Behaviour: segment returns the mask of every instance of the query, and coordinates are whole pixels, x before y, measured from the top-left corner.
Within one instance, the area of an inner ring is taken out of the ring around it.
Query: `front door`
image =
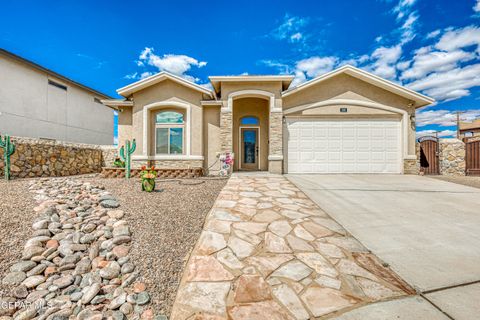
[[[241,128],[241,146],[240,144],[241,152],[241,169],[246,170],[258,170],[259,166],[259,145],[258,128]]]

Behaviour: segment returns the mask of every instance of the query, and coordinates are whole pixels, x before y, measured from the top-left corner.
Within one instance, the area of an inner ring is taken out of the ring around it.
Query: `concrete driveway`
[[[400,175],[286,175],[289,179],[363,244],[384,261],[388,263],[399,275],[411,285],[428,296],[448,288],[480,281],[480,189],[460,185],[420,176]],[[458,290],[465,290],[464,286],[457,289],[444,290],[445,295],[451,300],[459,296]],[[480,300],[480,290],[477,294],[476,301]]]

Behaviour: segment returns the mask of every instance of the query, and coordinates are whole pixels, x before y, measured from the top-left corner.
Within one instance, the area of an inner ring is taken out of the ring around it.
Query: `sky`
[[[436,99],[436,104],[417,111],[417,134],[422,135],[436,132],[445,137],[455,135],[456,111],[462,111],[461,120],[470,121],[480,117],[480,0],[410,0],[260,1],[120,1],[67,1],[1,1],[4,14],[0,20],[0,47],[116,98],[116,89],[160,71],[167,71],[208,87],[208,76],[216,75],[265,74],[295,74],[294,86],[348,63],[427,95]]]

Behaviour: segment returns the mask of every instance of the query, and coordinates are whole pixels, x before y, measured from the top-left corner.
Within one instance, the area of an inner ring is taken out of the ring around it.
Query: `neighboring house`
[[[0,48],[0,134],[8,134],[15,136],[53,139],[70,142],[96,144],[113,144],[113,109],[103,105],[100,100],[111,98],[106,95],[7,51]]]
[[[478,119],[471,122],[462,122],[460,121],[458,126],[459,134],[459,139],[461,139],[473,137],[480,137],[480,119]]]
[[[415,109],[433,103],[433,99],[351,66],[345,66],[293,88],[289,89],[294,76],[220,76],[210,77],[213,91],[177,76],[162,72],[117,90],[126,100],[106,100],[105,104],[119,109],[119,146],[126,139],[136,139],[137,148],[133,156],[134,165],[153,164],[159,167],[174,167],[179,168],[198,167],[218,169],[217,165],[219,153],[233,152],[235,156],[234,170],[262,170],[274,173],[399,173],[414,172],[417,167],[415,151]]]

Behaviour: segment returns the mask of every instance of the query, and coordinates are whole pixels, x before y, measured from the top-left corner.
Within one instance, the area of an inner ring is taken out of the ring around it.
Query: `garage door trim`
[[[396,135],[398,140],[395,152],[397,153],[397,159],[395,165],[395,169],[389,169],[393,172],[398,173],[403,173],[403,162],[404,156],[401,156],[405,153],[404,145],[405,139],[402,134],[403,128],[403,119],[396,119],[392,117],[355,117],[341,118],[337,116],[332,117],[304,116],[285,116],[284,135],[284,144],[286,148],[284,153],[285,165],[285,171],[290,173],[289,152],[289,145],[290,139],[288,130],[290,125],[296,122],[332,122],[332,127],[325,127],[327,130],[335,127],[335,122],[350,122],[359,123],[364,122],[372,124],[378,121],[386,124],[390,122],[394,124],[391,128],[396,129]],[[388,160],[388,150],[385,150],[385,165],[391,165]],[[343,165],[348,164],[348,159],[347,162],[340,163],[342,168],[338,171],[343,171],[344,169]],[[314,170],[303,173],[313,173],[316,171]],[[343,148],[340,154],[345,155]],[[332,171],[332,173],[342,173],[342,172]],[[374,161],[368,165],[370,165],[374,165]],[[327,159],[326,163],[331,164]],[[357,124],[353,127],[357,128]],[[346,127],[338,127],[343,129]],[[354,139],[358,139],[357,135]],[[356,140],[355,143],[359,143]],[[370,153],[371,156],[374,153]],[[355,165],[359,165],[357,162]],[[370,166],[369,169],[373,169]]]

